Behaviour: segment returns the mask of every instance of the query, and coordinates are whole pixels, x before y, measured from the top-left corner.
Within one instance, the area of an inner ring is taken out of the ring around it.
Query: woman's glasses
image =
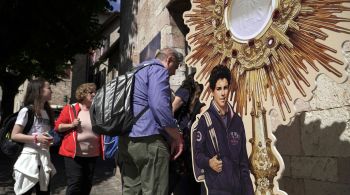
[[[86,93],[91,94],[96,94],[96,91],[86,91]]]

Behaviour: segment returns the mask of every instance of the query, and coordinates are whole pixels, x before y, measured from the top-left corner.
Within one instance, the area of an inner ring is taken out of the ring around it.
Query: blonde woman
[[[60,155],[64,156],[64,160],[67,180],[67,185],[66,194],[69,195],[82,194],[86,195],[90,194],[95,166],[96,160],[98,156],[102,155],[101,136],[94,133],[92,129],[89,110],[96,92],[96,85],[93,83],[86,83],[79,86],[76,91],[76,95],[77,103],[73,105],[66,105],[61,112],[55,124],[55,131],[65,134],[59,150]]]

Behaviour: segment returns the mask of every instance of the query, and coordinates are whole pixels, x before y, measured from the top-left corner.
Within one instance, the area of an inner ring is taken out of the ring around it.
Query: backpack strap
[[[33,125],[34,121],[34,116],[35,114],[33,109],[32,106],[27,106],[28,112],[27,110],[28,116],[27,122],[23,130],[23,134],[27,134],[29,132]]]
[[[135,124],[144,113],[149,109],[149,105],[147,105],[139,114],[138,113],[136,117],[134,117],[133,125],[134,124]]]
[[[206,112],[202,115],[204,115],[206,122],[207,125],[209,130],[209,133],[211,140],[212,143],[215,151],[217,154],[219,160],[220,158],[220,154],[218,142],[215,130],[212,124],[212,121],[210,116],[208,112]]]
[[[148,66],[157,65],[163,67],[165,67],[161,64],[156,62],[148,62],[150,63],[146,63],[142,65],[135,68],[134,71],[135,71],[134,74],[135,74],[140,70]]]
[[[148,66],[156,65],[164,67],[164,66],[158,63],[154,62],[149,62],[151,63],[146,63],[141,66],[135,68],[137,69],[133,70],[135,71],[134,74],[135,74],[140,70]],[[149,109],[149,105],[147,105],[135,118],[134,116],[133,124],[135,124],[144,113]]]

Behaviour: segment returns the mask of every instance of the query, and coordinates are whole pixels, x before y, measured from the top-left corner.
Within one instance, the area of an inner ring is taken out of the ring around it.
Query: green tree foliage
[[[99,32],[100,26],[98,22],[97,14],[106,11],[111,7],[107,0],[34,0],[30,1],[26,0],[2,0],[0,3],[0,85],[3,89],[2,108],[5,116],[12,112],[13,106],[13,100],[18,88],[26,79],[34,76],[43,77],[53,82],[58,81],[61,76],[65,74],[65,70],[70,66],[68,62],[73,62],[75,54],[88,52],[89,49],[99,47],[99,43],[102,37]]]

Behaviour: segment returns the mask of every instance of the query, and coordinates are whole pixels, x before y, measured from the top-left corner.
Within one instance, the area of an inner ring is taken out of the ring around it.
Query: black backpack
[[[124,135],[130,132],[133,125],[144,113],[148,110],[149,106],[146,106],[135,118],[133,112],[132,101],[134,86],[135,79],[135,75],[138,71],[147,66],[152,65],[162,65],[154,63],[148,63],[136,68],[131,71],[117,77],[107,83],[101,88],[97,91],[92,104],[90,108],[90,113],[92,128],[94,132],[98,134],[102,134],[112,136],[119,136]]]
[[[11,134],[17,118],[19,111],[15,113],[6,118],[0,130],[0,148],[3,154],[8,157],[14,159],[16,159],[20,154],[23,148],[23,143],[16,142],[12,140],[11,139]],[[28,107],[28,120],[26,126],[24,127],[23,134],[27,134],[30,130],[33,124],[34,120],[34,113],[31,106]]]

